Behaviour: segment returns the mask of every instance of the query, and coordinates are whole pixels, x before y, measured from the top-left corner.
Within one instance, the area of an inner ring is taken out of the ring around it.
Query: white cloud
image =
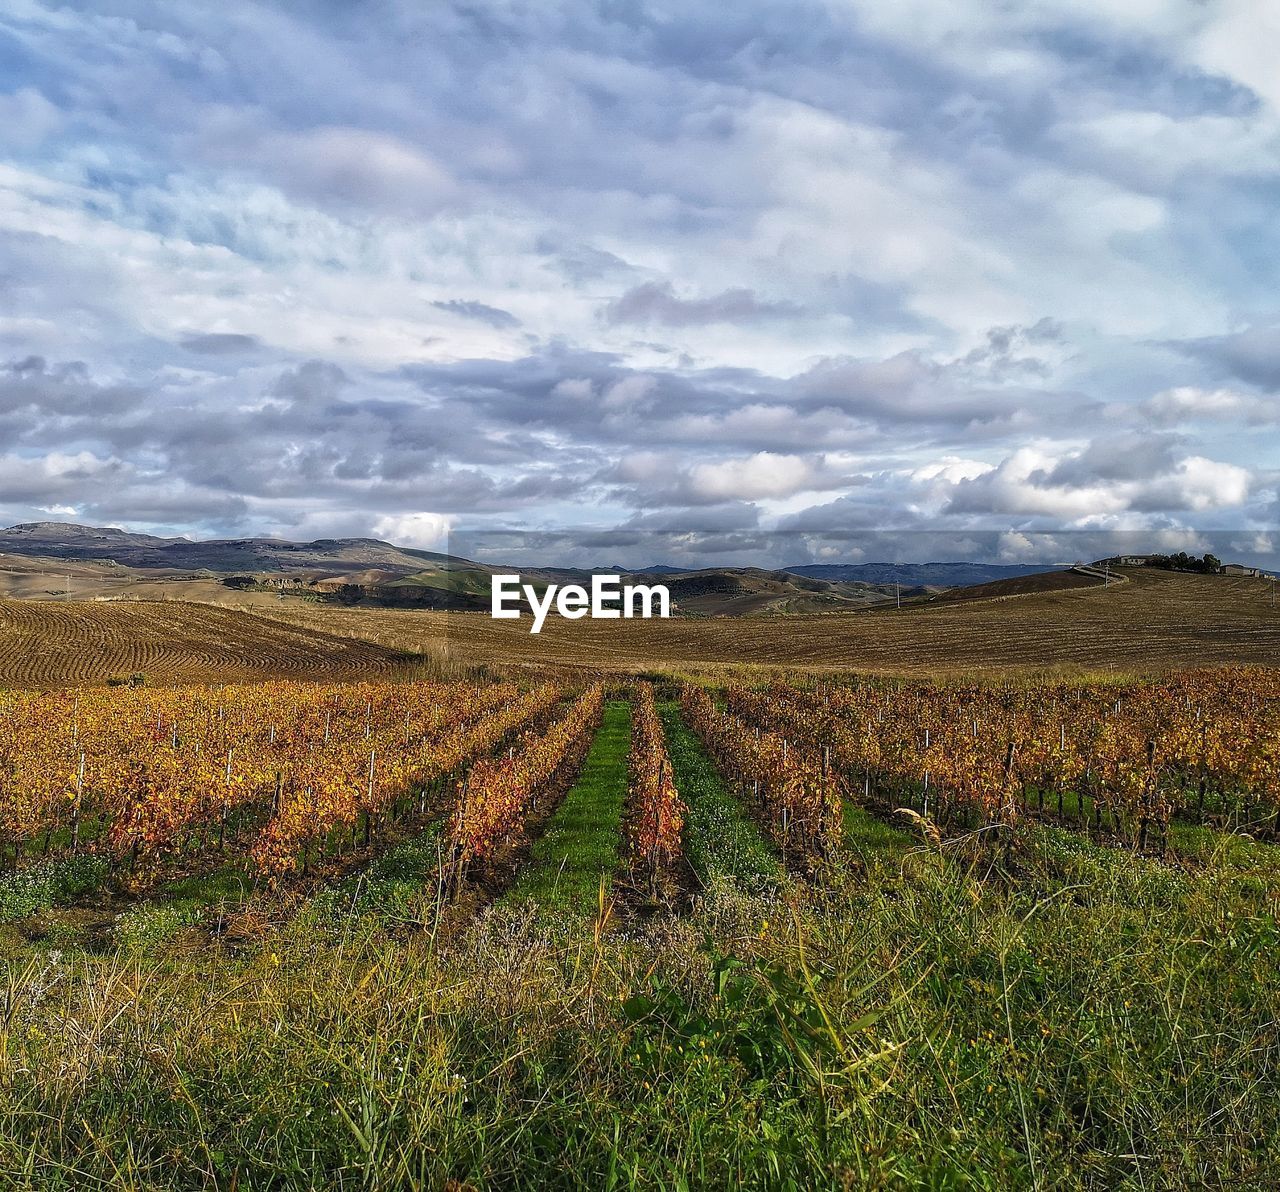
[[[1053,136],[1078,161],[1098,166],[1113,177],[1150,191],[1164,190],[1175,185],[1184,174],[1192,171],[1220,176],[1264,176],[1272,172],[1280,145],[1280,126],[1272,115],[1254,116],[1202,114],[1176,118],[1160,111],[1124,109],[1097,113],[1079,119],[1071,118],[1055,127]]]
[[[1003,551],[1032,550],[1031,523],[1275,522],[1268,436],[1230,433],[1278,422],[1272,398],[1223,387],[1230,372],[1270,385],[1275,304],[1277,243],[1266,200],[1280,180],[1280,19],[1247,0],[1032,0],[1012,5],[973,0],[802,0],[795,13],[636,7],[624,19],[596,2],[563,12],[509,4],[493,22],[462,19],[454,6],[384,5],[356,20],[337,5],[113,5],[111,12],[14,0],[0,14],[0,34],[21,58],[23,88],[0,100],[0,280],[0,422],[11,494],[113,520],[184,518],[215,493],[225,522],[352,534],[371,525],[432,542],[440,527],[417,504],[452,513],[625,520],[648,510],[752,502],[750,517],[798,515],[815,492],[835,493],[829,515],[872,525],[887,514],[1015,528]],[[299,402],[277,391],[280,376],[310,363],[339,367],[350,382]],[[40,451],[71,459],[83,448],[109,465],[108,483],[29,462]],[[1248,340],[1249,372],[1234,364],[1226,340]],[[50,369],[3,370],[38,355]],[[81,360],[93,382],[57,370]],[[107,490],[107,510],[77,488]]]
[[[1237,420],[1256,425],[1280,422],[1280,399],[1266,398],[1224,389],[1209,390],[1192,386],[1180,386],[1159,392],[1141,404],[1141,411],[1152,420],[1165,426],[1200,420],[1216,421]]]
[[[692,490],[700,497],[719,500],[753,500],[790,496],[811,486],[816,479],[813,464],[798,456],[763,451],[742,459],[732,459],[712,464],[699,464],[690,469],[689,477]]]
[[[553,388],[553,394],[581,401],[585,401],[594,395],[594,388],[592,382],[586,378],[568,378],[558,382]]]
[[[994,470],[994,465],[982,461],[953,457],[947,457],[914,469],[910,474],[912,481],[923,482],[940,480],[948,484],[955,484],[961,481],[974,479]]]
[[[31,87],[24,87],[13,93],[0,96],[0,144],[19,149],[33,149],[60,129],[63,122],[62,112],[46,99],[41,92]]]
[[[453,520],[447,516],[426,512],[382,516],[373,523],[372,532],[375,537],[393,542],[394,544],[422,549],[445,549]]]
[[[1254,0],[1216,0],[1213,4],[1204,6],[1206,22],[1192,44],[1191,57],[1208,70],[1224,74],[1245,86],[1266,100],[1274,111],[1280,111],[1280,76],[1275,67],[1280,58],[1280,12],[1272,5],[1258,3]]]
[[[1235,465],[1198,456],[1189,456],[1179,462],[1174,473],[1132,486],[1134,504],[1142,503],[1152,508],[1199,511],[1220,509],[1241,505],[1249,496],[1251,479],[1249,471]]]
[[[457,185],[445,167],[431,157],[389,135],[363,129],[343,127],[323,127],[299,133],[268,134],[249,150],[262,171],[289,192],[306,198],[372,208],[409,219],[433,215],[458,195]]]
[[[616,382],[606,390],[601,400],[604,407],[613,410],[629,409],[641,403],[654,390],[655,382],[651,376],[635,375]]]
[[[1086,457],[1083,451],[1056,452],[1041,445],[1017,449],[993,469],[937,490],[947,501],[944,511],[956,514],[1048,517],[1066,524],[1096,524],[1111,516],[1126,513],[1148,514],[1163,511],[1197,512],[1241,507],[1250,497],[1251,475],[1246,468],[1197,456],[1182,457],[1166,473],[1137,478],[1112,478],[1055,483],[1053,476],[1073,461]]]

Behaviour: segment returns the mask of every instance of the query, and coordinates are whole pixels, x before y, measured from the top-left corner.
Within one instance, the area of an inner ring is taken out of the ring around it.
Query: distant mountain
[[[203,570],[221,573],[315,571],[331,574],[375,568],[406,574],[452,562],[449,555],[395,546],[379,540],[366,538],[322,539],[303,544],[268,538],[193,541],[185,538],[165,538],[114,529],[53,522],[19,524],[0,532],[0,553],[80,560],[109,560],[134,569]]]
[[[877,586],[897,584],[938,588],[972,585],[1055,570],[1054,565],[998,565],[963,562],[949,563],[935,562],[918,564],[886,563],[811,565],[790,566],[782,569],[791,574],[837,582],[860,582]]]
[[[518,571],[532,584],[589,583],[589,570],[551,565],[538,568],[478,563],[451,555],[403,547],[372,538],[338,538],[299,543],[265,537],[197,541],[57,522],[32,522],[0,530],[0,554],[23,560],[24,578],[9,580],[11,586],[50,587],[38,577],[47,567],[73,563],[106,569],[107,577],[97,577],[113,591],[127,583],[148,584],[243,575],[269,581],[284,580],[288,590],[307,589],[322,600],[406,607],[487,609],[491,574]],[[804,565],[781,570],[747,567],[690,570],[659,564],[642,569],[608,568],[617,573],[664,582],[683,613],[694,615],[740,615],[851,611],[897,600],[925,600],[942,590],[1001,581],[1038,573],[1044,568],[967,563]],[[38,566],[37,580],[25,574]]]

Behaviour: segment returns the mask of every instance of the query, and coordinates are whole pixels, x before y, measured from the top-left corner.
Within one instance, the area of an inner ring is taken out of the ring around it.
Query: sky
[[[1099,557],[1114,548],[1206,551],[1275,566],[1280,532],[1280,7],[1253,0],[661,0],[292,0],[288,3],[3,0],[0,4],[0,523],[62,520],[197,537],[370,535],[435,550],[459,542],[475,555],[526,550],[577,564],[850,562],[930,558],[1029,563]]]

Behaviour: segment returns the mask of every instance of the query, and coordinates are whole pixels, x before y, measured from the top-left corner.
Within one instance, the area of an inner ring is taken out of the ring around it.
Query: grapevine
[[[662,725],[657,712],[652,685],[643,681],[635,686],[630,758],[632,793],[632,802],[635,809],[630,836],[632,852],[653,872],[671,865],[680,855],[685,808],[675,784],[672,766],[667,753]]]
[[[580,762],[602,718],[603,688],[596,684],[577,698],[566,712],[545,731],[526,734],[524,740],[500,757],[480,760],[471,770],[460,791],[451,824],[454,862],[460,875],[472,861],[488,860],[518,831],[539,790],[561,770]]]

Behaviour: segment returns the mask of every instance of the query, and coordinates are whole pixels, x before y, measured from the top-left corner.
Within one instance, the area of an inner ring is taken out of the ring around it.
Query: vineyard
[[[154,867],[173,854],[237,853],[268,878],[304,870],[317,853],[336,852],[362,835],[365,846],[384,825],[423,814],[448,779],[512,732],[532,723],[556,704],[561,692],[549,685],[521,693],[511,686],[423,685],[268,685],[195,689],[17,693],[0,698],[0,795],[4,806],[3,838],[12,862],[25,853],[88,849],[126,864],[131,873]]]
[[[1245,1016],[1233,1029],[1251,1048],[1221,1070],[1203,1112],[1262,1112],[1269,999],[1233,1000],[1270,965],[1271,908],[1280,898],[1280,673],[1264,668],[1185,670],[1154,679],[982,684],[899,679],[701,684],[665,679],[614,683],[435,681],[230,684],[0,692],[0,928],[12,956],[34,958],[30,979],[77,956],[60,1014],[84,1015],[96,980],[127,956],[137,982],[161,973],[184,1018],[156,1027],[227,1068],[276,1054],[283,1012],[346,997],[341,1022],[383,1022],[393,996],[490,1098],[495,1113],[509,1077],[527,1101],[547,1070],[570,1080],[617,1049],[592,1096],[673,1122],[656,1089],[697,1118],[732,1084],[777,1099],[771,1127],[808,1131],[830,1097],[882,1132],[890,1123],[861,1098],[907,1069],[936,1116],[983,1123],[982,1164],[998,1151],[1014,1171],[1085,1155],[1099,1173],[1152,1172],[1116,1126],[1082,1124],[1069,1099],[1078,1049],[1058,1056],[1049,1044],[1083,1004],[1081,982],[1107,982],[1126,1007],[1154,996],[1169,965],[1194,964],[1178,1014]],[[268,1176],[229,1124],[256,1109],[217,1078],[198,1094],[215,1120],[227,1102],[218,1159],[189,1153],[174,1171]],[[345,1114],[316,1091],[331,1133],[312,1136],[302,1107],[280,1129],[324,1163],[351,1172]],[[194,974],[210,968],[256,988],[265,1037],[228,1022]],[[29,1033],[9,1038],[7,1054],[56,1059],[61,1047],[32,984]],[[880,1132],[876,1154],[830,1141],[845,1172],[887,1173],[902,1148]],[[405,1026],[368,1026],[404,1082],[426,1056],[405,1050]],[[1151,1035],[1105,1036],[1117,1058],[1168,1046],[1156,1014]],[[967,1170],[967,1134],[935,1136],[926,1116],[915,1130]],[[601,1185],[597,1155],[587,1146],[558,1182]],[[341,974],[351,938],[364,940],[329,993],[309,983],[320,959]],[[1008,1111],[1018,1097],[1043,1102],[1052,1131]],[[127,1084],[127,1051],[103,1040],[98,1058]],[[1249,1163],[1204,1138],[1197,1152],[1242,1173]],[[506,1183],[488,1142],[472,1137],[490,1183]],[[350,1078],[311,1052],[317,1080],[344,1087]],[[65,1146],[32,1121],[12,1126],[52,1151]],[[440,1142],[430,1116],[413,1128],[423,1154]],[[599,1142],[598,1128],[569,1116],[556,1129]],[[1157,906],[1165,934],[1184,916],[1177,941],[1143,934]],[[307,1048],[342,1046],[323,1016]],[[479,1174],[459,1150],[437,1173]],[[1146,1090],[1167,1109],[1187,1085]],[[1171,1163],[1168,1138],[1131,1123]],[[1203,953],[1215,932],[1235,942],[1230,953]],[[364,1070],[358,1031],[345,1065]],[[1067,945],[1075,957],[1059,972],[1054,950]],[[1025,942],[998,945],[989,924]],[[1068,1108],[1049,1111],[1047,1086]]]
[[[1013,824],[1023,817],[1074,809],[1096,834],[1104,825],[1138,849],[1167,844],[1169,821],[1175,812],[1201,819],[1209,808],[1274,837],[1280,808],[1280,672],[1256,667],[1231,671],[1185,671],[1166,679],[1109,685],[1053,684],[1003,688],[897,683],[816,686],[805,690],[777,683],[762,692],[732,686],[726,694],[727,713],[718,716],[721,750],[761,751],[778,737],[794,741],[792,770],[808,779],[792,780],[799,794],[792,806],[770,794],[768,780],[753,779],[782,816],[812,828],[802,834],[805,841],[829,840],[839,821],[829,810],[833,795],[819,782],[835,766],[850,797],[882,810],[907,804],[951,829]],[[775,764],[766,772],[778,778],[786,772]]]
[[[0,843],[11,868],[32,857],[88,851],[144,877],[174,858],[235,857],[270,884],[306,873],[319,861],[374,846],[386,832],[447,814],[452,863],[460,869],[488,860],[517,834],[545,788],[580,764],[600,723],[604,689],[496,683],[310,684],[276,683],[198,688],[18,692],[0,696]],[[837,850],[846,806],[889,814],[908,806],[947,832],[1006,827],[1051,813],[1140,850],[1167,848],[1170,817],[1231,819],[1274,837],[1280,812],[1280,679],[1273,670],[1185,671],[1166,679],[1111,684],[953,685],[900,681],[707,689],[685,684],[679,698],[684,720],[785,860],[816,862]],[[629,766],[634,797],[624,851],[651,874],[671,867],[682,854],[685,817],[650,683],[629,687],[634,706]]]

